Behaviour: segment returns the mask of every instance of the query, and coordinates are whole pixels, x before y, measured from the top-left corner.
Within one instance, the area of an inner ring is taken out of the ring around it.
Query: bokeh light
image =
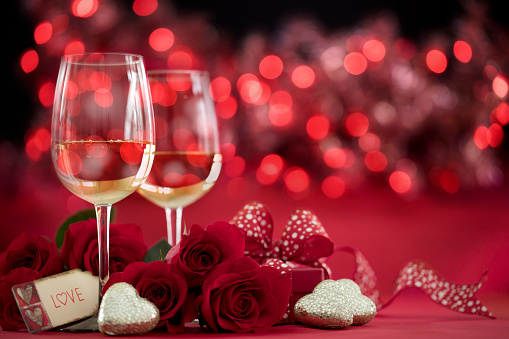
[[[64,51],[65,54],[81,54],[85,53],[85,46],[82,41],[76,40],[68,43],[65,48]]]
[[[98,106],[105,108],[107,108],[113,105],[113,95],[108,89],[104,88],[99,88],[95,91],[94,95],[94,99]]]
[[[224,163],[226,163],[231,160],[235,156],[236,152],[236,146],[232,143],[229,142],[221,144],[221,153],[223,160]]]
[[[38,53],[34,50],[30,49],[23,54],[21,58],[20,63],[22,69],[25,73],[29,73],[35,70],[38,65],[39,61],[39,57]]]
[[[95,135],[90,135],[86,140],[85,147],[87,154],[95,158],[101,158],[105,157],[108,152],[108,147],[104,139],[99,136]]]
[[[385,56],[386,52],[386,49],[384,45],[381,41],[374,39],[365,42],[363,46],[363,53],[366,58],[370,61],[374,62],[378,62],[382,60]]]
[[[502,127],[497,123],[493,123],[488,129],[486,133],[486,140],[488,144],[492,147],[496,147],[500,145],[502,142],[504,134]]]
[[[327,166],[328,166],[332,168],[340,168],[344,166],[347,162],[347,154],[344,149],[337,147],[332,147],[330,148],[324,152],[323,159]]]
[[[269,119],[271,123],[275,126],[282,127],[288,125],[292,121],[293,117],[293,111],[292,109],[293,101],[292,97],[287,91],[281,90],[273,93],[269,101]]]
[[[306,65],[302,65],[297,67],[293,70],[291,77],[292,81],[296,87],[303,88],[303,89],[312,86],[315,80],[315,73],[312,68]]]
[[[168,88],[169,88],[175,91],[182,92],[189,90],[192,84],[192,80],[187,76],[173,76],[169,73],[167,77],[167,82]]]
[[[158,6],[158,1],[156,0],[134,0],[132,7],[133,10],[137,15],[142,16],[147,16],[155,12]]]
[[[353,75],[359,75],[365,72],[367,68],[367,61],[365,57],[360,53],[356,52],[352,52],[345,56],[344,61],[344,66],[347,72]]]
[[[82,169],[82,162],[81,158],[78,154],[73,151],[69,150],[64,150],[58,155],[56,163],[59,169],[64,173],[72,176],[76,175],[80,173]]]
[[[336,46],[332,46],[327,49],[321,54],[320,58],[322,65],[324,69],[327,73],[331,74],[343,67],[344,50]]]
[[[275,79],[280,76],[283,70],[283,64],[282,59],[275,55],[268,55],[261,60],[259,66],[259,71],[261,75],[267,79]]]
[[[326,137],[329,133],[330,123],[327,117],[318,115],[312,117],[307,121],[306,128],[308,135],[312,138],[316,140],[320,140]]]
[[[492,116],[494,115],[497,121],[502,125],[506,125],[509,121],[509,106],[506,102],[502,102],[492,111]]]
[[[34,39],[36,43],[40,45],[44,44],[50,40],[53,31],[51,23],[47,21],[45,21],[37,25],[37,26],[34,31]]]
[[[282,170],[283,166],[283,160],[279,155],[275,154],[270,154],[266,156],[265,156],[262,161],[260,165],[261,170],[266,174],[269,175],[277,175]]]
[[[230,119],[234,117],[237,111],[238,105],[237,100],[236,98],[232,96],[228,96],[225,100],[217,102],[216,102],[215,106],[217,115],[221,118],[224,119]]]
[[[170,69],[192,69],[193,65],[193,55],[191,51],[182,49],[183,50],[178,50],[172,51],[169,55],[167,59],[167,64]]]
[[[480,149],[484,149],[488,147],[489,145],[487,138],[488,127],[484,126],[479,126],[475,131],[473,136],[475,145]]]
[[[100,71],[95,71],[90,74],[89,82],[91,90],[97,90],[102,88],[108,90],[110,90],[112,85],[112,81],[110,77],[107,73]]]
[[[258,78],[254,75],[250,73],[246,73],[239,78],[237,82],[237,86],[241,97],[246,103],[250,103],[254,104],[255,103],[262,98],[263,93],[263,89]]]
[[[340,197],[345,193],[346,187],[344,180],[338,176],[332,175],[327,177],[322,181],[321,188],[322,191],[325,196],[332,199],[336,199]]]
[[[369,125],[369,121],[366,115],[360,112],[356,112],[349,115],[346,119],[345,125],[347,130],[350,135],[355,137],[359,137],[363,135],[368,131]]]
[[[158,28],[151,33],[149,37],[149,45],[156,51],[161,52],[169,50],[173,46],[174,42],[174,35],[172,31],[166,28]]]
[[[389,179],[389,183],[391,188],[396,192],[402,194],[404,194],[410,191],[412,187],[412,181],[409,175],[406,173],[402,171],[395,171],[390,175]]]
[[[378,151],[369,151],[371,152],[367,152],[364,158],[364,162],[366,166],[370,171],[375,172],[380,172],[384,171],[387,166],[387,159],[386,157],[382,152]]]
[[[72,4],[72,13],[74,16],[83,18],[87,18],[93,15],[97,10],[99,5],[98,0],[74,0]]]
[[[120,147],[120,155],[123,161],[130,165],[135,165],[139,164],[142,160],[143,150],[139,143],[127,142],[122,144]]]
[[[380,149],[381,145],[381,141],[379,137],[375,134],[371,133],[366,133],[359,138],[359,146],[362,150],[366,152],[373,151],[377,151]]]
[[[493,80],[492,86],[494,92],[498,97],[503,98],[507,95],[509,89],[509,85],[507,79],[501,75],[497,75]]]
[[[437,73],[442,73],[446,70],[447,66],[447,58],[445,54],[441,51],[434,49],[429,51],[426,55],[426,63],[428,67],[432,72]]]
[[[40,87],[38,95],[39,99],[39,100],[43,106],[47,107],[51,107],[53,104],[55,89],[55,84],[51,82],[46,82]]]
[[[301,193],[305,191],[309,188],[310,180],[308,173],[300,167],[296,166],[290,168],[285,171],[284,179],[286,187],[290,192],[297,193]]]
[[[213,79],[210,84],[209,92],[213,100],[217,102],[222,102],[229,98],[230,98],[231,90],[231,84],[229,80],[224,77],[220,76]]]
[[[283,159],[279,155],[275,154],[269,154],[263,158],[256,172],[256,178],[259,183],[265,185],[271,185],[277,181],[282,170],[284,165]]]
[[[264,82],[260,82],[259,84],[261,88],[261,94],[259,98],[254,102],[253,103],[257,105],[262,105],[266,104],[269,100],[271,96],[271,90],[269,86],[269,85]]]
[[[467,63],[471,60],[472,56],[472,49],[468,43],[464,41],[459,40],[454,43],[453,50],[454,54],[459,61],[463,63]]]

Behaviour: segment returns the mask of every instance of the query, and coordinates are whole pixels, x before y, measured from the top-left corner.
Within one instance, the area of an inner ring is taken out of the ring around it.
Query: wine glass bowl
[[[64,186],[77,196],[93,204],[96,212],[98,231],[99,277],[99,300],[105,281],[109,275],[109,226],[111,206],[136,191],[146,179],[151,169],[155,150],[155,139],[154,120],[149,87],[142,56],[120,53],[94,53],[79,55],[67,55],[62,57],[55,92],[52,122],[52,159],[56,174]]]
[[[203,197],[213,186],[218,178],[221,169],[222,159],[219,149],[218,130],[214,105],[209,93],[210,82],[208,72],[195,70],[158,70],[147,72],[152,95],[156,133],[156,142],[157,148],[152,169],[147,179],[141,186],[138,192],[149,201],[166,210],[168,243],[173,246],[179,242],[182,231],[182,209]]]
[[[66,188],[79,197],[93,204],[114,204],[134,192],[141,184],[149,173],[154,150],[152,118],[139,118],[146,112],[150,115],[151,110],[146,82],[141,57],[121,54],[96,54],[86,56],[76,55],[65,56],[62,62],[56,93],[52,134],[53,142],[52,154],[57,175]]]

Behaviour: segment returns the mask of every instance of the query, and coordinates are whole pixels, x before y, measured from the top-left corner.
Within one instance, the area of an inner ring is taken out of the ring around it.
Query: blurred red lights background
[[[34,22],[33,45],[19,55],[18,67],[33,80],[42,115],[34,119],[34,127],[26,138],[26,155],[33,162],[40,162],[48,148],[33,145],[39,138],[34,131],[48,130],[55,79],[51,77],[60,55],[112,48],[120,48],[144,54],[148,68],[208,68],[211,74],[210,92],[223,130],[223,143],[237,146],[232,157],[225,157],[226,176],[235,179],[252,171],[261,185],[282,185],[286,191],[302,193],[291,197],[300,199],[316,188],[329,198],[336,198],[358,185],[358,179],[369,180],[368,172],[385,173],[386,186],[401,194],[409,192],[414,179],[455,194],[460,188],[487,184],[469,176],[479,176],[479,162],[456,161],[458,167],[447,171],[448,165],[435,156],[425,157],[412,153],[412,142],[418,142],[422,124],[429,124],[436,114],[448,115],[441,139],[456,142],[452,151],[456,157],[468,159],[477,155],[491,163],[488,170],[503,172],[502,163],[497,162],[498,152],[486,153],[487,148],[504,148],[505,127],[509,120],[509,110],[506,101],[509,85],[503,67],[507,60],[493,51],[489,56],[483,46],[490,42],[465,25],[453,32],[460,38],[447,40],[439,34],[420,44],[397,36],[397,22],[389,16],[380,15],[347,30],[326,33],[310,20],[290,20],[281,29],[282,43],[271,46],[269,37],[255,32],[245,38],[243,47],[234,53],[223,45],[214,26],[199,16],[180,19],[170,1],[136,0],[129,9],[116,1],[76,0],[50,6],[37,3],[25,9]],[[95,91],[94,98],[98,106],[109,107],[114,99],[108,88],[108,79],[98,74],[86,74],[91,77],[88,86]],[[290,134],[312,150],[313,166],[304,163],[288,148],[282,148]],[[277,154],[287,167],[285,175],[267,169],[261,159]],[[176,97],[161,96],[160,84],[153,83],[151,90],[154,102],[171,106]],[[397,163],[401,160],[412,162],[418,169],[412,176],[398,169]],[[133,25],[126,22],[139,22],[141,30],[126,29],[115,35],[104,33]],[[341,195],[322,189],[324,180],[336,184]],[[68,88],[67,95],[71,97],[79,90],[77,86]],[[308,56],[299,55],[304,45],[310,48]],[[267,139],[246,145],[264,133]],[[450,80],[443,81],[435,76],[447,73]],[[437,182],[434,169],[444,171]],[[483,106],[474,113],[469,109],[471,105]],[[423,141],[422,147],[439,147]],[[318,163],[328,170],[315,171]],[[460,115],[467,117],[459,126]],[[469,147],[468,138],[478,151]],[[352,180],[352,169],[358,172]],[[494,50],[499,46],[492,42]]]
[[[299,60],[297,56],[288,56],[293,47],[275,48],[268,52],[253,41],[267,43],[262,35],[254,34],[246,39],[246,49],[236,57],[220,50],[214,58],[209,55],[215,49],[203,39],[195,41],[191,38],[198,32],[213,34],[214,27],[198,19],[190,23],[196,26],[185,33],[181,30],[188,22],[171,22],[162,18],[172,8],[155,0],[137,0],[132,3],[132,12],[140,18],[156,19],[143,22],[144,29],[133,36],[123,36],[129,49],[137,49],[137,44],[148,46],[154,51],[146,56],[148,65],[166,68],[191,68],[207,66],[213,75],[209,92],[216,103],[217,113],[226,132],[223,142],[240,145],[233,157],[226,157],[226,174],[235,179],[251,168],[259,157],[278,148],[273,132],[281,131],[281,138],[290,133],[299,135],[299,126],[303,125],[311,148],[315,142],[320,145],[324,165],[335,170],[349,167],[360,160],[368,171],[386,173],[388,186],[398,193],[410,191],[412,178],[403,171],[394,171],[396,162],[405,157],[405,147],[397,144],[390,134],[405,135],[417,129],[414,120],[437,109],[450,111],[463,109],[455,88],[435,83],[414,60],[422,56],[426,68],[433,73],[454,72],[471,84],[475,99],[461,98],[492,108],[488,123],[479,116],[466,122],[472,125],[471,140],[479,150],[498,147],[504,142],[504,127],[509,120],[509,110],[505,101],[509,87],[501,62],[481,54],[479,45],[485,43],[467,30],[461,33],[462,40],[449,41],[450,54],[443,48],[419,48],[412,42],[387,33],[387,28],[395,23],[382,16],[364,27],[364,33],[346,34],[318,52],[317,59]],[[34,46],[25,50],[19,57],[19,66],[25,74],[36,73],[36,89],[38,100],[43,109],[51,110],[55,82],[45,71],[48,64],[55,66],[58,56],[65,53],[83,53],[100,46],[93,35],[81,36],[75,30],[86,28],[100,32],[102,24],[95,21],[111,20],[113,25],[123,25],[121,16],[126,9],[113,1],[75,0],[66,5],[51,8],[40,5],[29,11],[43,10],[35,19],[33,34]],[[314,184],[306,167],[302,167],[298,160],[280,154],[290,168],[299,168],[279,177],[282,165],[275,166],[277,171],[267,170],[267,154],[255,169],[257,181],[263,185],[281,183],[291,192],[305,192]],[[49,129],[49,111],[43,117],[35,119],[39,125],[30,130],[25,149],[30,160],[37,163],[48,149],[38,134]],[[98,105],[108,107],[114,99],[108,89],[108,79],[98,74],[91,74],[88,86],[95,90],[94,98]],[[272,146],[258,147],[253,154],[243,154],[242,136],[249,133],[272,132]],[[298,45],[306,34],[319,34],[312,23],[295,21],[287,26],[287,44]],[[457,172],[444,170],[439,185],[445,192],[456,193],[463,184]],[[361,82],[373,91],[392,91],[392,102],[375,101],[371,104],[357,82]],[[170,106],[175,98],[159,96],[158,84],[152,84],[152,94],[155,102]],[[396,109],[397,102],[411,99],[416,103],[414,118],[403,114],[410,108],[404,105]],[[340,192],[347,190],[349,182],[331,175],[321,178],[340,186]],[[473,72],[483,60],[487,64],[478,76]],[[475,63],[465,71],[451,57],[463,64]],[[78,88],[69,87],[67,95],[72,97]],[[330,198],[336,195],[322,189],[322,193]],[[392,76],[383,74],[383,69],[392,69]],[[419,104],[428,95],[432,102]],[[408,161],[420,162],[407,153]],[[376,30],[377,25],[386,28],[385,32]],[[467,148],[456,153],[474,152]],[[90,21],[77,22],[72,17]],[[354,145],[352,138],[358,138],[358,145]],[[489,97],[491,91],[499,101]],[[233,128],[243,131],[235,135]],[[426,176],[423,168],[418,175]],[[396,147],[398,155],[390,149]],[[340,87],[349,82],[350,86]]]

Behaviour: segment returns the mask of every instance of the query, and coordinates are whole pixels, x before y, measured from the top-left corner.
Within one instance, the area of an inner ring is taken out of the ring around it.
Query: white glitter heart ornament
[[[364,325],[373,319],[376,314],[376,307],[372,300],[362,294],[358,285],[350,279],[343,279],[336,281],[329,279],[323,281],[316,286],[313,292],[299,299],[295,305],[294,312],[297,321],[309,326],[321,328],[339,329],[347,327],[351,325]]]
[[[154,329],[158,322],[160,317],[158,308],[152,303],[146,299],[140,297],[136,289],[131,285],[125,282],[121,282],[112,285],[103,296],[98,315],[98,323],[100,332],[104,334],[113,335],[130,335],[146,333]]]

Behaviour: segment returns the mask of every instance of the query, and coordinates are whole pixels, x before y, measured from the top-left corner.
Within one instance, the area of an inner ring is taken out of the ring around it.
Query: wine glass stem
[[[96,204],[95,208],[97,223],[98,243],[99,265],[99,304],[102,297],[102,289],[109,275],[109,230],[110,222],[111,204]]]
[[[183,207],[178,207],[175,209],[169,208],[165,208],[167,225],[167,231],[168,243],[173,247],[180,242],[182,233],[182,215]]]

